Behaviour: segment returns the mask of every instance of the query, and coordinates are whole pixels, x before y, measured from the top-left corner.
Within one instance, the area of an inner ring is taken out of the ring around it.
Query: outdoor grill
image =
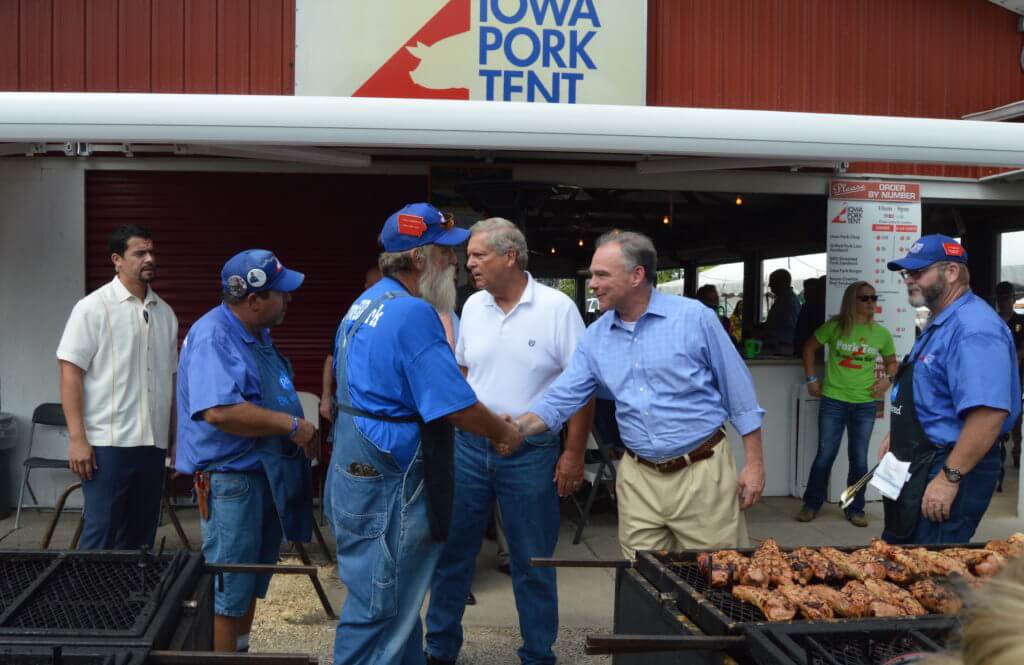
[[[591,636],[588,640],[588,653],[613,653],[615,665],[634,663],[723,663],[727,654],[736,662],[760,665],[882,665],[908,653],[938,652],[959,630],[959,616],[932,614],[916,617],[840,618],[812,621],[807,620],[767,621],[758,608],[734,597],[729,588],[713,588],[696,561],[706,550],[675,551],[640,551],[635,560],[585,561],[534,559],[534,566],[601,566],[617,568],[614,635]],[[950,583],[964,596],[967,587],[952,579]],[[837,548],[848,553],[860,548]],[[738,550],[748,556],[755,550]]]
[[[675,553],[652,551],[639,552],[636,563],[638,571],[661,591],[675,593],[679,610],[688,617],[704,632],[710,635],[741,635],[745,627],[753,625],[777,626],[782,624],[795,625],[807,630],[822,625],[855,627],[856,630],[891,629],[895,626],[910,626],[921,628],[949,629],[957,623],[957,617],[945,615],[930,615],[921,617],[839,618],[821,621],[794,620],[783,622],[768,622],[759,609],[734,597],[728,588],[712,588],[697,564],[697,557],[704,551],[689,550]],[[859,548],[835,548],[848,552]],[[748,555],[754,550],[739,550]]]
[[[114,551],[0,551],[0,663],[7,665],[163,665],[211,662],[214,579],[221,572],[316,573],[308,566],[206,565],[201,554],[185,550],[165,553]],[[291,654],[232,655],[227,661],[221,653],[216,662],[245,662],[249,660],[287,665],[310,662],[310,656]]]

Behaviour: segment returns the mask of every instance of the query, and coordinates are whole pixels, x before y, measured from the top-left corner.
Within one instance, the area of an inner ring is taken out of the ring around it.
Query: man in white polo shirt
[[[61,398],[69,433],[69,467],[81,479],[84,498],[84,524],[80,549],[135,549],[153,544],[159,516],[166,455],[172,428],[172,400],[177,359],[177,319],[172,309],[148,286],[155,278],[156,262],[150,233],[139,226],[125,225],[112,232],[109,247],[116,275],[111,281],[80,300],[72,310],[58,348]]]
[[[509,547],[512,578],[523,642],[518,654],[523,663],[555,663],[551,648],[559,631],[555,569],[530,567],[530,557],[551,557],[556,546],[560,520],[558,496],[573,493],[582,482],[583,457],[594,411],[590,403],[570,419],[565,453],[560,454],[558,433],[528,438],[516,453],[503,458],[495,454],[487,439],[456,429],[455,490],[451,529],[433,579],[427,621],[427,663],[454,663],[462,644],[461,622],[478,554],[494,501],[498,502]],[[480,401],[496,413],[519,414],[567,367],[585,327],[574,302],[565,294],[536,282],[527,271],[527,246],[522,232],[510,221],[494,217],[473,225],[467,251],[467,267],[479,290],[464,303],[455,357]]]

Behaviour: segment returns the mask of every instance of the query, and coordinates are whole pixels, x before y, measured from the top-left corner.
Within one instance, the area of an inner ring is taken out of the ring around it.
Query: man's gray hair
[[[494,217],[476,222],[470,229],[471,234],[488,233],[488,245],[499,255],[504,255],[510,250],[515,250],[517,264],[520,269],[526,271],[528,263],[528,250],[525,237],[521,230],[512,222],[504,218]]]
[[[403,271],[416,269],[416,259],[419,248],[397,252],[383,252],[379,255],[378,264],[382,276],[394,276]]]
[[[596,242],[595,249],[611,242],[618,244],[622,252],[626,271],[630,272],[638,266],[644,267],[646,281],[655,286],[657,282],[657,253],[651,238],[641,233],[612,230],[602,235]]]

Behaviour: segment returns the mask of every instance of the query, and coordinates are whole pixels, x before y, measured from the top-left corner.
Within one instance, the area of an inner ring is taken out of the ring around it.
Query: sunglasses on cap
[[[857,298],[860,302],[876,302],[879,300],[879,296],[877,295],[858,295]]]
[[[455,227],[455,218],[453,214],[449,212],[441,212],[443,220],[440,225],[445,231],[450,230]]]

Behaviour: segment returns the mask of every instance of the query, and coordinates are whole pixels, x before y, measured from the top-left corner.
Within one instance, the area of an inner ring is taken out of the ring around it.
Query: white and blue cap
[[[968,255],[963,246],[953,238],[942,234],[933,234],[922,237],[911,246],[907,255],[903,258],[891,261],[886,265],[890,271],[910,270],[919,270],[941,261],[947,261],[968,264]]]
[[[236,254],[224,264],[221,275],[222,288],[225,293],[235,297],[241,297],[248,294],[268,291],[291,292],[299,288],[304,280],[304,274],[285,268],[271,251],[260,249],[249,249]]]

